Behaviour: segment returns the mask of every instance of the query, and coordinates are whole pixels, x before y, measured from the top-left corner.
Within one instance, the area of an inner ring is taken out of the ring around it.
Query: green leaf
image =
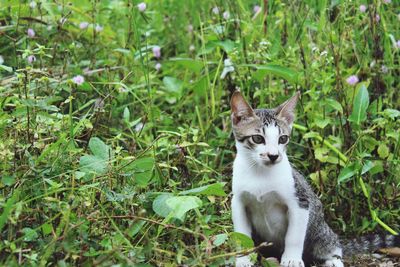
[[[107,170],[108,165],[106,160],[100,158],[96,156],[90,155],[85,155],[80,158],[80,170],[83,172],[87,173],[104,174]]]
[[[128,233],[128,235],[132,238],[136,236],[136,235],[144,225],[147,222],[143,221],[139,221],[135,223],[129,228]]]
[[[167,76],[163,78],[163,82],[167,91],[175,93],[180,93],[182,88],[183,82],[180,80],[176,78]]]
[[[15,178],[14,176],[6,175],[2,177],[1,181],[4,185],[9,186],[13,185],[15,182]]]
[[[389,155],[389,149],[387,145],[383,143],[381,144],[380,144],[377,151],[380,158],[384,159],[388,157]]]
[[[189,69],[195,72],[195,73],[199,73],[203,68],[203,62],[199,60],[195,60],[190,58],[172,58],[168,61],[182,67]]]
[[[389,117],[394,120],[396,118],[400,116],[400,111],[395,109],[385,109],[383,112],[384,115]]]
[[[6,71],[11,73],[12,72],[12,68],[8,66],[2,65],[0,63],[0,69],[2,69]]]
[[[166,202],[168,199],[174,197],[172,196],[174,195],[165,193],[160,195],[155,198],[152,204],[153,211],[160,216],[166,218],[170,213],[172,209],[166,203]]]
[[[329,98],[325,100],[325,103],[331,107],[335,110],[341,113],[343,113],[343,108],[341,104],[337,101],[333,99]]]
[[[270,74],[275,75],[284,79],[292,83],[297,83],[298,79],[298,74],[297,72],[286,67],[274,64],[259,65],[251,64],[246,64],[241,66],[246,66],[255,68],[257,70],[254,74],[254,78],[260,81],[262,81],[266,75]]]
[[[357,170],[355,168],[354,164],[352,164],[342,169],[339,175],[338,180],[338,184],[346,182],[350,180],[350,178],[354,176],[357,172]]]
[[[36,240],[38,237],[38,235],[36,231],[35,230],[28,227],[24,228],[23,227],[22,231],[24,234],[24,238],[23,236],[24,241],[30,242],[31,241],[36,241]]]
[[[18,190],[19,189],[15,190],[11,197],[10,197],[2,208],[2,213],[0,216],[0,233],[1,231],[8,219],[8,217],[11,211],[14,206],[14,204],[17,200],[19,196],[20,191]]]
[[[245,249],[254,247],[254,243],[252,239],[246,235],[242,233],[236,232],[234,232],[230,234],[230,239],[236,243],[236,245],[240,246]]]
[[[213,245],[215,246],[219,246],[221,245],[227,240],[228,236],[227,234],[219,234],[214,237]]]
[[[52,233],[53,229],[52,225],[48,223],[44,223],[46,224],[43,224],[41,228],[42,228],[42,231],[44,235],[48,235],[48,234]]]
[[[134,161],[129,165],[129,170],[133,170],[133,174],[135,181],[139,186],[143,187],[147,186],[149,181],[151,180],[155,163],[155,162],[154,158],[148,157],[144,158],[140,158]]]
[[[225,52],[229,53],[234,50],[235,46],[235,42],[231,40],[227,39],[228,40],[220,41],[216,41],[215,43],[216,45],[221,47],[221,48],[226,51]]]
[[[207,195],[222,196],[226,196],[226,194],[223,188],[226,183],[222,182],[218,182],[213,184],[207,185],[192,189],[184,191],[179,193],[181,195],[190,195],[188,194],[195,195]]]
[[[123,120],[127,123],[129,123],[130,119],[130,112],[128,107],[125,107],[123,113]]]
[[[89,142],[89,147],[92,153],[97,157],[106,161],[108,161],[110,158],[110,149],[103,141],[96,137],[92,137]]]
[[[366,113],[369,103],[369,96],[368,91],[365,85],[361,83],[361,85],[355,98],[354,97],[353,108],[352,113],[348,119],[350,121],[358,125],[362,124],[360,123],[366,120],[367,116],[367,111]]]
[[[177,196],[169,198],[166,201],[167,206],[171,208],[171,212],[170,214],[171,216],[180,220],[183,221],[185,215],[188,211],[202,206],[202,202],[198,197],[194,196]]]

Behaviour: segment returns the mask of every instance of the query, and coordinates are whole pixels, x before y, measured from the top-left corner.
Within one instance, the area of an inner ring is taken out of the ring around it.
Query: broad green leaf
[[[227,240],[228,236],[227,234],[219,234],[214,237],[213,245],[215,246],[219,246],[221,245]]]
[[[123,113],[123,118],[126,123],[129,123],[130,119],[130,112],[128,107],[125,107]]]
[[[392,119],[394,119],[400,116],[400,111],[395,109],[385,109],[383,112],[383,114],[391,118]]]
[[[350,121],[356,124],[356,125],[360,125],[362,122],[366,120],[367,116],[367,110],[369,103],[369,96],[368,91],[365,85],[363,84],[362,83],[355,98],[354,99],[352,113],[348,119]]]
[[[343,108],[341,104],[337,101],[334,99],[329,98],[325,100],[325,103],[337,111],[341,113],[343,113]]]
[[[80,170],[83,172],[87,173],[104,174],[106,171],[108,166],[108,162],[105,160],[96,156],[90,155],[85,155],[80,158]]]
[[[41,228],[42,228],[42,231],[44,235],[47,235],[53,232],[53,228],[51,224],[50,223],[46,223],[44,224],[43,224]]]
[[[168,61],[177,65],[191,70],[197,73],[199,73],[203,68],[203,63],[202,61],[189,58],[172,58]]]
[[[166,201],[167,206],[171,208],[171,216],[180,220],[183,221],[185,215],[188,211],[202,206],[202,202],[198,197],[194,196],[177,196],[169,198]]]
[[[1,180],[1,181],[4,185],[9,186],[13,185],[15,182],[15,176],[8,175],[4,175]]]
[[[342,169],[339,175],[338,180],[338,184],[349,181],[351,177],[352,177],[357,173],[357,169],[356,171],[354,164],[352,164]]]
[[[167,76],[163,78],[163,82],[165,86],[165,87],[169,92],[180,93],[182,88],[183,82],[180,80],[176,78]]]
[[[92,137],[89,142],[89,147],[92,153],[97,157],[105,161],[108,161],[110,158],[110,149],[103,141],[96,137]]]
[[[166,202],[168,199],[174,197],[172,196],[174,195],[165,193],[160,195],[155,198],[152,204],[153,211],[160,216],[165,218],[169,215],[172,210],[171,207],[166,204]]]
[[[148,157],[144,158],[140,158],[132,162],[129,166],[129,170],[133,170],[133,174],[135,181],[139,186],[144,187],[148,185],[148,183],[152,177],[155,163],[154,158]]]
[[[136,235],[140,230],[146,222],[144,221],[139,221],[137,222],[136,222],[130,227],[128,231],[128,235],[132,238],[136,236]]]
[[[238,245],[245,249],[254,247],[254,243],[252,239],[246,235],[242,233],[236,232],[234,232],[230,234],[230,239],[232,240]]]
[[[11,73],[12,72],[12,68],[8,66],[2,65],[0,63],[0,69],[2,69],[6,71]]]
[[[22,231],[24,234],[24,238],[23,236],[24,241],[30,242],[31,241],[35,241],[38,237],[38,235],[36,231],[35,230],[28,227],[24,228],[23,227]]]
[[[181,195],[207,195],[222,196],[226,196],[226,194],[223,188],[226,183],[222,182],[218,182],[220,183],[216,183],[208,185],[207,185],[192,189],[184,191],[179,193]]]
[[[383,144],[380,144],[377,150],[379,157],[383,159],[387,158],[389,155],[389,148],[386,144],[382,143]]]
[[[221,47],[221,48],[226,51],[225,52],[229,53],[234,50],[235,46],[235,42],[231,40],[227,39],[228,40],[220,41],[216,41],[215,43],[216,45]]]
[[[274,64],[259,65],[251,64],[241,65],[255,68],[257,70],[254,74],[254,78],[260,81],[262,81],[267,74],[270,74],[275,75],[284,79],[292,83],[297,83],[298,79],[298,73],[295,71],[286,67]]]

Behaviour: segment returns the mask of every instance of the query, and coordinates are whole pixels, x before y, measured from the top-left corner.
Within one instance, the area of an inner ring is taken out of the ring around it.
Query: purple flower
[[[140,12],[144,12],[145,11],[147,6],[146,7],[146,3],[142,2],[143,3],[140,3],[137,5],[138,9]]]
[[[400,41],[399,39],[396,43],[396,47],[399,48],[400,48]]]
[[[375,20],[377,23],[380,21],[380,16],[377,14],[376,13]]]
[[[83,76],[79,75],[76,76],[72,78],[73,83],[77,84],[75,85],[80,85],[84,83],[84,81],[85,81]]]
[[[220,14],[219,13],[219,9],[216,5],[212,10],[212,12],[216,15]]]
[[[352,86],[357,84],[359,81],[358,77],[356,75],[353,75],[349,76],[346,80],[346,81],[349,85],[353,85]]]
[[[390,4],[391,2],[391,0],[384,0],[382,1],[386,4]]]
[[[30,55],[27,57],[27,61],[31,64],[36,61],[36,57],[34,55]]]
[[[1,66],[4,62],[4,59],[2,55],[0,55],[0,64]]]
[[[260,12],[261,8],[259,5],[255,5],[253,8],[253,12],[256,13]]]
[[[87,22],[82,22],[79,24],[79,28],[82,30],[86,29],[89,25],[89,23]]]
[[[152,49],[154,57],[159,58],[161,57],[161,48],[158,46],[154,46]]]
[[[29,38],[31,38],[35,37],[35,31],[33,29],[29,28],[27,31],[27,34]]]
[[[362,11],[362,13],[366,12],[367,8],[365,5],[360,5],[359,9],[361,13]]]
[[[155,66],[156,71],[159,71],[160,70],[162,66],[161,63],[157,62]]]
[[[103,31],[103,27],[102,26],[97,24],[95,28],[95,31],[98,32],[99,32]]]
[[[227,11],[226,10],[223,14],[223,18],[226,20],[228,20],[230,17],[230,13]]]

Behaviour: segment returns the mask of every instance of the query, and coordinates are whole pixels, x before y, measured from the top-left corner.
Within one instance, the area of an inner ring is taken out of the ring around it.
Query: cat
[[[305,267],[303,257],[313,261],[322,262],[324,266],[335,267],[343,267],[342,256],[342,247],[338,237],[327,224],[324,219],[322,204],[302,175],[291,165],[286,154],[295,115],[294,110],[300,94],[296,93],[293,97],[274,109],[252,109],[238,90],[231,97],[231,116],[233,131],[235,137],[237,152],[233,165],[232,200],[232,217],[235,231],[242,233],[256,240],[272,242],[273,246],[267,249],[270,255],[279,257],[281,266],[290,267]],[[236,257],[236,267],[252,266],[249,256]]]

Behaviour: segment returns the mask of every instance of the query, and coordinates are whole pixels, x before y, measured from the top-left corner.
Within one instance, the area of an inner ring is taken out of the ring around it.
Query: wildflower
[[[152,49],[154,57],[159,58],[161,57],[161,48],[158,46],[154,46]]]
[[[32,9],[34,9],[37,5],[35,1],[31,1],[29,4],[29,7]]]
[[[162,67],[161,63],[157,63],[155,66],[156,71],[159,71],[161,68]]]
[[[349,76],[346,80],[346,81],[349,85],[353,85],[352,86],[357,84],[359,81],[358,77],[356,75],[353,75]]]
[[[396,43],[396,47],[399,48],[400,48],[400,41],[399,39]]]
[[[256,13],[260,12],[261,11],[261,7],[259,5],[255,5],[253,8],[253,12]]]
[[[191,24],[190,23],[187,27],[187,31],[190,33],[193,32],[193,25]]]
[[[216,15],[220,14],[219,13],[219,8],[218,7],[214,7],[212,10],[212,12]]]
[[[36,57],[34,55],[30,55],[27,57],[27,61],[31,64],[36,61]]]
[[[145,11],[147,6],[146,7],[146,3],[142,2],[143,3],[140,3],[137,5],[138,9],[140,12],[144,12]]]
[[[102,26],[97,24],[95,28],[95,31],[98,32],[99,32],[103,31],[103,27]]]
[[[87,22],[82,22],[79,24],[79,28],[82,30],[86,29],[89,25],[89,23]]]
[[[377,14],[376,13],[375,20],[377,23],[380,21],[380,16]]]
[[[78,75],[72,78],[73,83],[77,84],[75,85],[80,85],[84,83],[84,77],[80,75]]]
[[[362,13],[366,12],[367,8],[365,5],[360,5],[359,9],[361,13],[362,11]]]
[[[223,14],[223,18],[226,20],[228,20],[230,17],[230,13],[227,11],[226,10]]]
[[[224,68],[220,77],[220,79],[224,79],[229,72],[233,72],[234,70],[233,64],[232,63],[230,59],[228,58],[224,60]]]
[[[389,70],[387,69],[389,68],[384,65],[382,65],[381,68],[381,72],[386,74],[386,72],[387,74]]]
[[[27,34],[29,38],[31,38],[35,37],[35,31],[33,29],[29,28],[27,31]]]
[[[390,4],[391,2],[391,0],[384,0],[382,1],[386,4]]]
[[[194,45],[190,45],[189,47],[189,51],[191,51],[191,52],[195,50],[195,46]]]
[[[4,62],[4,59],[2,55],[0,55],[0,64],[1,66]]]
[[[144,125],[142,122],[138,122],[140,123],[136,124],[135,129],[136,132],[139,132],[143,129]]]

